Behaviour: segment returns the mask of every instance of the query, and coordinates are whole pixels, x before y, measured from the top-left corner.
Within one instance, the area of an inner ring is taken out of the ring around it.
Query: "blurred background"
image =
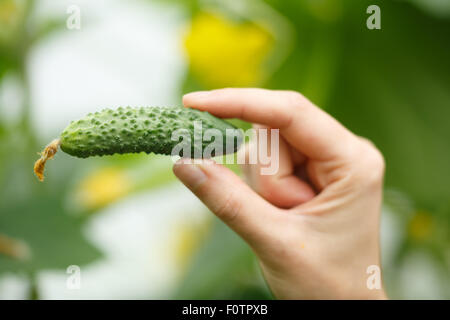
[[[384,154],[387,164],[382,222],[382,251],[385,285],[390,298],[415,299],[450,298],[450,0],[355,1],[351,0],[184,0],[98,0],[0,0],[0,299],[134,299],[185,298],[272,299],[249,248],[210,213],[172,175],[170,158],[151,155],[125,155],[82,160],[60,153],[49,163],[45,183],[40,183],[33,174],[32,168],[38,152],[71,121],[104,107],[156,105],[180,105],[182,94],[193,90],[226,87],[252,86],[300,91],[355,132],[372,140]],[[376,3],[381,9],[381,30],[366,29],[367,7]],[[73,265],[81,267],[81,288],[72,289],[66,285]],[[78,9],[80,14],[80,28],[72,28],[74,21]]]

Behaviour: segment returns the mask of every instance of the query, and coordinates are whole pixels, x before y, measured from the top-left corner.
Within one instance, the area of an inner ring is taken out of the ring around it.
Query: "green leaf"
[[[5,204],[3,203],[0,208],[0,232],[5,235],[23,241],[30,251],[30,259],[20,260],[0,255],[0,272],[20,272],[33,273],[45,269],[64,269],[71,265],[84,265],[91,262],[100,257],[100,252],[86,240],[83,234],[83,221],[72,216],[66,211],[60,198],[50,195],[43,194],[24,201]]]
[[[228,299],[241,297],[242,298],[269,298],[270,294],[261,279],[254,255],[246,243],[223,223],[216,218],[210,236],[204,240],[204,244],[194,258],[187,272],[176,293],[175,298],[190,299]]]

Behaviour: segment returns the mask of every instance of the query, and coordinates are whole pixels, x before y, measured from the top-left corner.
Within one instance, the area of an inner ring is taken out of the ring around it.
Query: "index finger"
[[[249,88],[231,88],[208,91],[195,92],[183,96],[183,102],[185,106],[209,112],[214,115],[223,118],[238,118],[247,121],[268,126],[272,128],[279,128],[280,132],[291,145],[310,158],[321,160],[331,159],[345,155],[352,140],[355,136],[331,116],[313,104],[299,93],[288,91],[278,91]]]

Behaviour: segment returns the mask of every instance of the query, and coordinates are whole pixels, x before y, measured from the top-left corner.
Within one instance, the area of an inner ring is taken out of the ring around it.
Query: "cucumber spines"
[[[194,141],[194,121],[200,121],[203,131],[210,129],[218,129],[225,138],[227,129],[235,131],[235,127],[230,124],[207,113],[192,109],[176,107],[144,107],[138,108],[122,107],[115,110],[107,109],[89,115],[82,119],[71,123],[63,132],[61,136],[61,149],[71,155],[82,158],[93,156],[143,152],[170,155],[173,147],[180,142],[172,140],[172,133],[177,130],[187,130],[190,141]],[[232,152],[237,150],[239,141],[235,141],[235,148]],[[202,150],[210,141],[203,141]],[[195,152],[193,144],[190,151]],[[223,139],[224,145],[227,139]],[[222,150],[226,150],[225,145]]]
[[[85,118],[72,122],[62,133],[60,139],[55,140],[45,148],[35,166],[35,172],[39,179],[43,181],[43,172],[46,160],[51,159],[60,145],[61,150],[71,155],[82,158],[115,154],[136,153],[140,152],[171,155],[173,150],[181,149],[180,156],[192,158],[214,156],[229,153],[236,152],[243,140],[241,131],[229,123],[206,112],[188,108],[176,107],[143,107],[139,108],[121,107],[114,110],[108,109],[88,114]]]

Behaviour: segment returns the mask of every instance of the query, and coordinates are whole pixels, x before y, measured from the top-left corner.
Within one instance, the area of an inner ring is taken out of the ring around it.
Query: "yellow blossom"
[[[19,7],[17,1],[11,0],[0,0],[0,43],[4,41],[9,41],[13,35],[13,32],[17,27],[22,17],[23,10]]]
[[[170,251],[174,253],[175,262],[180,271],[183,271],[188,264],[195,253],[200,246],[202,241],[205,237],[209,229],[210,223],[210,219],[196,222],[183,221],[183,223],[177,224],[174,232],[175,238],[173,239],[172,246],[173,250]]]
[[[0,254],[16,259],[21,260],[29,260],[31,257],[31,252],[30,248],[23,240],[10,237],[6,235],[0,233]]]
[[[305,3],[315,17],[325,22],[333,22],[341,18],[343,11],[343,4],[341,0],[307,0]]]
[[[408,232],[411,237],[416,240],[421,240],[425,239],[430,236],[433,229],[433,221],[431,215],[424,212],[418,211],[415,215],[410,222],[408,228]]]
[[[94,209],[102,207],[112,202],[117,200],[125,195],[130,191],[131,185],[130,180],[124,171],[115,167],[107,167],[99,170],[88,176],[81,181],[76,191],[77,199],[83,207],[90,209]]]
[[[194,17],[184,41],[191,69],[195,76],[205,85],[210,88],[232,86],[254,86],[264,78],[264,65],[273,44],[273,36],[264,28],[254,23],[248,22],[237,23],[217,14],[203,12]]]

